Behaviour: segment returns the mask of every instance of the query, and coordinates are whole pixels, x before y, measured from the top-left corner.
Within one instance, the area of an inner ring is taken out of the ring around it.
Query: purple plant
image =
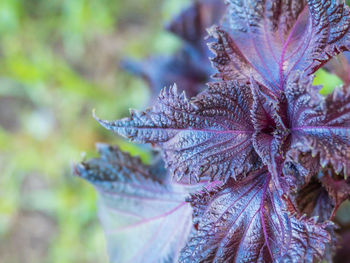
[[[94,184],[100,195],[100,217],[106,232],[111,262],[313,262],[321,258],[331,262],[337,239],[332,221],[338,208],[350,196],[350,123],[350,90],[346,84],[324,98],[319,93],[320,87],[313,85],[313,74],[335,56],[350,49],[350,9],[340,0],[228,0],[225,9],[220,1],[198,1],[172,23],[171,30],[191,45],[191,51],[198,60],[179,64],[171,71],[161,63],[153,64],[150,84],[154,87],[178,79],[177,84],[184,90],[196,94],[211,72],[203,61],[207,53],[203,49],[204,27],[218,22],[219,13],[226,9],[220,25],[211,27],[209,31],[212,42],[208,45],[215,56],[210,59],[215,69],[213,79],[204,90],[188,100],[184,92],[179,94],[175,85],[161,90],[157,103],[144,111],[132,110],[130,118],[110,122],[98,119],[102,126],[138,143],[149,143],[161,152],[161,160],[157,154],[153,165],[143,165],[140,160],[108,145],[98,145],[101,156],[76,166],[76,173]],[[195,78],[196,70],[204,72],[205,78]],[[135,73],[144,72],[141,67],[133,66]],[[199,23],[204,16],[214,19]],[[337,70],[328,65],[328,71]],[[168,65],[176,61],[167,59]]]

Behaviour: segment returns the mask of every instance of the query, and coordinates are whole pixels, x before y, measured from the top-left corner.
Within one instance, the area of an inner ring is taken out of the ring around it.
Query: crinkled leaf
[[[194,222],[198,229],[193,231],[191,238],[181,254],[181,262],[241,262],[313,262],[314,257],[321,257],[324,252],[325,246],[330,240],[330,234],[325,230],[326,224],[315,223],[315,219],[302,218],[290,213],[293,209],[285,198],[281,199],[281,191],[266,169],[249,174],[243,181],[229,180],[223,188],[201,195],[195,195],[191,201],[194,208]]]
[[[334,239],[333,227],[324,222],[349,195],[349,183],[342,178],[350,173],[350,91],[344,88],[325,98],[321,97],[309,76],[340,52],[349,49],[350,11],[342,2],[333,0],[227,0],[228,8],[223,25],[211,28],[211,35],[218,39],[211,47],[216,56],[211,60],[218,71],[216,76],[221,82],[209,84],[209,89],[188,101],[184,94],[178,95],[176,88],[161,91],[157,105],[145,111],[131,111],[131,117],[113,122],[99,120],[103,126],[136,142],[149,143],[161,149],[169,172],[189,183],[193,180],[220,180],[211,182],[210,187],[222,185],[214,191],[201,192],[190,199],[194,210],[194,229],[190,221],[192,210],[184,200],[191,188],[171,182],[165,171],[156,166],[145,166],[138,160],[107,146],[100,146],[102,157],[76,166],[77,173],[94,184],[101,196],[101,218],[109,238],[111,257],[114,262],[176,262],[192,228],[192,235],[181,255],[180,262],[312,262],[323,255],[326,248],[330,254],[332,246],[325,247]],[[172,58],[153,58],[141,65],[129,64],[129,69],[143,76],[157,92],[162,87],[176,82],[192,96],[196,94],[207,80],[210,72],[206,59],[207,54],[203,46],[204,27],[217,21],[223,7],[214,0],[198,1],[170,24],[169,30],[181,37],[187,44]],[[315,181],[320,165],[333,168],[331,177],[323,168],[323,176]],[[300,212],[321,217],[312,219],[301,216]]]
[[[297,196],[298,191],[303,188],[311,182],[313,177],[317,177],[321,169],[320,162],[318,157],[313,157],[310,152],[304,153],[300,152],[299,150],[294,148],[289,150],[286,155],[286,159],[284,163],[283,170],[283,178],[284,184],[282,185],[285,192],[291,194],[291,197],[299,198]]]
[[[296,70],[304,71],[311,74],[340,52],[350,48],[349,33],[350,22],[349,15],[349,8],[340,1],[332,0],[281,0],[277,1],[271,0],[228,0],[228,5],[226,17],[222,27],[212,29],[211,34],[218,40],[210,46],[216,56],[211,60],[218,71],[217,78],[225,80],[238,80],[249,81],[251,74],[260,83],[268,88],[278,96],[284,88],[289,75]]]
[[[99,216],[107,237],[109,254],[111,262],[119,263],[130,262],[137,263],[176,262],[180,251],[187,241],[187,237],[192,226],[191,221],[192,208],[185,201],[186,196],[196,187],[190,189],[181,185],[169,183],[165,169],[157,165],[151,166],[143,165],[139,159],[122,152],[116,147],[101,144],[97,146],[101,157],[93,159],[76,166],[75,170],[78,175],[92,183],[98,191],[100,199],[99,206]]]
[[[287,142],[289,132],[285,124],[285,99],[281,100],[277,99],[274,94],[264,87],[257,83],[252,78],[251,82],[251,86],[253,97],[253,106],[251,111],[251,115],[255,131],[253,138],[253,146],[265,165],[269,166],[271,172],[276,174],[282,164],[281,160],[290,143]]]
[[[312,87],[312,78],[303,77],[299,74],[295,74],[295,76],[289,80],[286,90],[288,101],[288,110],[292,139],[292,148],[297,148],[304,152],[311,151],[313,156],[319,154],[321,163],[324,168],[330,162],[337,173],[344,169],[345,175],[349,175],[350,171],[350,90],[345,88],[333,90],[333,93],[324,98],[315,92],[316,87]]]
[[[288,152],[286,164],[285,165],[285,174],[284,179],[291,194],[290,196],[292,200],[296,205],[300,213],[304,213],[311,217],[317,217],[319,222],[324,222],[333,219],[338,207],[336,201],[330,194],[327,188],[324,187],[322,174],[329,171],[331,169],[326,169],[320,173],[321,168],[318,156],[313,158],[310,152],[302,153],[298,149],[293,149]],[[324,260],[329,263],[333,262],[332,259],[338,243],[338,237],[334,231],[334,227],[328,227],[327,229],[331,236],[331,242],[326,247]]]
[[[303,183],[304,184],[309,182],[313,176],[317,176],[320,171],[321,168],[320,163],[318,156],[314,157],[315,156],[312,156],[311,152],[302,152],[295,148],[291,148],[288,152],[287,151],[285,164],[290,164],[294,167],[295,171],[295,172],[290,171],[284,173],[287,174],[291,173],[295,175],[294,176],[298,177],[303,178],[302,184]]]
[[[197,96],[195,100],[189,102],[184,95],[178,95],[175,87],[162,91],[157,105],[152,108],[142,112],[132,111],[130,118],[110,122],[99,120],[103,126],[119,134],[141,143],[150,143],[160,147],[163,151],[164,158],[172,173],[179,177],[186,176],[197,179],[207,175],[214,179],[222,180],[232,176],[234,177],[260,165],[252,145],[253,125],[250,120],[250,111],[252,100],[249,87],[233,82],[212,83],[208,90]]]

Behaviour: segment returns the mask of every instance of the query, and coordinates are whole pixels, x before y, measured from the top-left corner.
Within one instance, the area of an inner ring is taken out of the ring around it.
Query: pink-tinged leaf
[[[230,177],[234,177],[255,168],[260,165],[259,159],[255,153],[252,145],[253,125],[250,120],[250,112],[252,99],[249,87],[233,82],[212,83],[207,91],[203,92],[192,101],[188,101],[184,94],[178,95],[175,87],[162,91],[157,104],[152,108],[142,112],[136,111],[130,112],[132,117],[112,122],[98,120],[103,126],[134,141],[142,143],[150,143],[161,148],[163,152],[164,159],[172,174],[180,178],[184,176],[188,178],[200,179],[207,175],[216,180],[225,180]]]
[[[287,85],[286,92],[288,99],[288,110],[292,139],[292,148],[297,148],[304,152],[311,151],[313,156],[319,154],[322,167],[325,167],[329,162],[332,166],[337,174],[343,170],[346,177],[350,172],[350,90],[346,88],[340,89],[335,89],[333,93],[324,98],[316,92],[317,88],[312,86],[312,78],[302,77],[299,73],[289,80]]]
[[[293,214],[294,209],[288,201],[288,197],[282,198],[280,189],[266,169],[248,174],[246,178],[241,181],[230,180],[222,187],[215,191],[211,191],[203,195],[198,194],[192,197],[191,202],[194,208],[194,222],[198,230],[193,230],[191,238],[181,254],[180,262],[186,263],[205,262],[237,262],[242,263],[247,262],[311,262],[315,259],[323,256],[326,244],[330,241],[330,234],[324,229],[329,225],[325,223],[317,223],[315,218],[310,219]]]
[[[326,63],[329,59],[341,52],[350,48],[350,35],[349,31],[350,23],[349,8],[339,1],[329,0],[282,0],[278,1],[270,0],[228,0],[228,7],[223,26],[211,29],[211,35],[218,40],[210,46],[216,56],[212,60],[218,72],[215,77],[225,80],[236,80],[249,81],[252,74],[256,81],[263,85],[279,96],[283,90],[291,72],[298,70],[311,74]]]
[[[189,187],[170,182],[165,170],[157,164],[153,166],[143,165],[139,159],[122,152],[116,147],[100,144],[98,148],[101,158],[92,159],[75,167],[76,174],[92,183],[95,187],[99,194],[99,216],[107,238],[110,261],[114,263],[154,263],[177,262],[181,248],[185,245],[191,228],[192,208],[185,201],[188,194],[201,189],[200,185]]]

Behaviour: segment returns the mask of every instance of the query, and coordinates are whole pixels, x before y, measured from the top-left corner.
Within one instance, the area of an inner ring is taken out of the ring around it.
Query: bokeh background
[[[96,195],[92,186],[73,176],[71,169],[72,163],[95,155],[95,142],[118,144],[123,149],[147,158],[147,153],[104,130],[90,115],[94,107],[100,117],[114,119],[128,115],[128,108],[143,108],[147,103],[149,95],[146,83],[120,69],[119,62],[126,57],[141,59],[152,53],[167,54],[174,52],[181,44],[175,37],[163,30],[163,24],[189,4],[190,0],[5,0],[0,0],[0,263],[71,263],[108,263],[103,233],[96,216]],[[342,82],[321,70],[314,82],[325,84],[325,93]]]
[[[91,116],[92,109],[105,118],[115,119],[127,115],[130,107],[143,108],[147,102],[149,94],[145,83],[121,70],[118,62],[125,57],[142,58],[152,53],[172,53],[179,44],[178,40],[163,30],[163,24],[187,5],[189,1],[166,0],[0,0],[0,262],[5,263],[60,263],[107,262],[104,236],[96,217],[96,195],[94,189],[84,181],[72,176],[71,164],[95,155],[95,142],[106,142],[119,145],[134,154],[144,154],[139,149],[105,131]]]

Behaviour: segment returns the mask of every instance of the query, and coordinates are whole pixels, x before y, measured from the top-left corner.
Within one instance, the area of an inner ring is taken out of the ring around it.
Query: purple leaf
[[[285,164],[289,163],[293,164],[296,170],[297,174],[296,176],[304,178],[303,184],[309,182],[312,176],[317,176],[321,169],[320,162],[319,158],[315,157],[312,156],[311,151],[307,152],[304,153],[297,149],[293,148],[287,151]]]
[[[289,106],[288,110],[292,140],[292,148],[298,148],[303,152],[312,151],[313,156],[319,154],[322,167],[324,167],[329,163],[332,165],[336,173],[340,173],[343,169],[345,175],[349,175],[350,171],[350,90],[345,88],[341,89],[337,89],[331,94],[324,98],[314,91],[318,88],[312,86],[312,78],[303,77],[299,74],[295,74],[295,76],[289,80],[286,90]]]
[[[348,226],[346,229],[342,229],[341,234],[340,232],[341,240],[341,241],[338,247],[334,260],[335,263],[339,263],[348,262],[350,259],[350,230]]]
[[[326,220],[333,220],[336,213],[340,205],[346,200],[350,197],[350,184],[347,180],[341,179],[335,179],[337,176],[331,168],[327,168],[322,170],[317,178],[312,178],[297,194],[296,201],[301,212],[307,213],[310,216],[318,216],[321,222],[323,222]]]
[[[320,166],[315,162],[319,163],[318,158],[307,158],[310,154],[300,156],[299,158],[303,163],[297,163],[300,169],[302,165],[301,173],[305,166],[309,168],[306,174],[306,177],[299,173],[300,176],[296,176],[293,178],[298,178],[300,183],[300,177],[305,178],[303,186],[296,184],[298,190],[293,197],[300,213],[305,213],[310,217],[316,216],[318,218],[318,222],[324,222],[328,220],[333,220],[339,206],[349,195],[349,190],[350,188],[344,180],[334,180],[337,176],[332,169],[327,168],[317,174],[315,170],[320,170]],[[332,240],[326,247],[326,251],[324,259],[327,262],[333,262],[332,257],[338,245],[338,237],[334,231],[334,227],[330,227],[326,229],[330,232]]]
[[[284,178],[283,177],[284,184],[282,185],[285,192],[291,194],[290,197],[294,197],[298,198],[297,193],[303,188],[307,185],[315,178],[318,176],[321,168],[319,158],[312,157],[311,152],[303,153],[296,149],[291,149],[287,153],[283,168],[283,172]]]
[[[188,101],[184,94],[178,95],[175,87],[162,91],[158,102],[153,108],[142,112],[132,111],[130,118],[110,122],[98,120],[104,127],[140,143],[151,143],[162,148],[164,159],[172,174],[178,176],[199,179],[209,175],[214,180],[224,180],[232,176],[236,176],[260,165],[252,145],[253,125],[250,120],[250,111],[252,100],[249,87],[233,82],[224,83],[211,83],[208,90],[198,96],[192,101]]]
[[[180,251],[187,241],[187,237],[192,226],[191,221],[192,208],[185,201],[186,196],[190,193],[200,189],[200,185],[190,187],[171,183],[164,168],[158,165],[151,166],[143,165],[139,159],[122,152],[116,147],[99,144],[98,149],[100,153],[100,158],[92,159],[75,167],[76,174],[92,183],[99,193],[99,216],[107,237],[109,254],[111,262],[120,263],[132,262],[133,263],[176,262]]]
[[[332,202],[333,208],[332,215],[331,214],[332,220],[335,215],[340,205],[346,200],[350,198],[350,183],[349,179],[346,179],[338,178],[343,176],[336,175],[333,170],[333,169],[328,168],[323,170],[322,173],[320,180],[322,182],[322,186],[326,189],[329,196]]]
[[[198,230],[193,230],[192,236],[181,254],[181,262],[279,262],[313,262],[314,258],[322,257],[326,245],[330,240],[330,234],[324,229],[329,225],[325,223],[317,223],[315,218],[309,219],[295,214],[288,197],[282,198],[278,182],[273,181],[267,170],[263,169],[248,175],[241,181],[230,180],[221,188],[203,195],[199,194],[193,196],[191,202],[194,209],[194,223],[198,226]]]
[[[312,85],[312,74],[338,54],[350,49],[350,9],[340,0],[227,0],[226,14],[220,27],[212,26],[209,34],[217,40],[209,46],[214,53],[212,63],[218,72],[215,76],[219,81],[208,84],[208,89],[198,94],[211,73],[207,60],[204,37],[206,27],[217,22],[225,8],[219,0],[198,0],[169,24],[168,29],[186,42],[174,58],[157,57],[140,64],[130,63],[125,66],[147,80],[155,92],[176,82],[194,98],[188,101],[184,92],[179,95],[175,86],[162,90],[154,106],[144,111],[131,110],[131,117],[111,122],[95,118],[106,128],[139,143],[149,143],[160,149],[168,171],[160,164],[148,166],[113,147],[99,145],[101,157],[77,166],[76,173],[93,183],[100,195],[100,216],[108,237],[112,262],[218,262],[312,262],[323,257],[330,261],[335,244],[335,231],[327,219],[332,219],[340,204],[350,196],[350,184],[347,178],[350,174],[350,88],[338,89],[325,98],[318,93],[320,88]],[[173,183],[171,175],[175,175],[181,183]],[[199,191],[205,183],[209,183],[206,189]],[[201,184],[190,186],[195,180]],[[190,221],[193,213],[194,224]],[[189,198],[189,194],[198,191]]]
[[[252,74],[257,82],[271,90],[278,97],[284,89],[291,72],[298,70],[311,74],[326,63],[329,59],[341,52],[350,48],[349,29],[350,25],[349,8],[342,3],[332,0],[292,0],[288,1],[284,0],[277,1],[267,0],[229,0],[225,20],[221,28],[213,28],[210,33],[218,40],[210,46],[216,56],[211,60],[218,71],[217,78],[225,80],[236,80],[249,81]]]
[[[279,173],[280,166],[282,165],[281,158],[287,150],[289,145],[288,138],[289,132],[286,126],[285,113],[285,109],[286,99],[280,100],[274,96],[275,95],[263,86],[258,84],[252,78],[251,83],[251,87],[254,101],[251,113],[255,131],[253,138],[253,145],[255,150],[259,155],[265,165],[269,166],[270,171],[275,174]]]
[[[297,193],[296,200],[298,208],[301,213],[306,213],[310,217],[314,216],[318,216],[319,222],[323,222],[327,220],[330,220],[334,206],[330,197],[326,189],[324,188],[319,180],[314,178],[308,183]]]
[[[173,56],[154,56],[140,62],[129,59],[124,60],[122,63],[122,67],[129,72],[143,78],[148,84],[152,92],[152,98],[154,101],[161,89],[168,86],[178,83],[180,86],[181,90],[185,90],[190,97],[197,95],[201,91],[202,91],[208,81],[212,71],[210,67],[209,61],[205,60],[192,49],[187,48],[179,51]]]

